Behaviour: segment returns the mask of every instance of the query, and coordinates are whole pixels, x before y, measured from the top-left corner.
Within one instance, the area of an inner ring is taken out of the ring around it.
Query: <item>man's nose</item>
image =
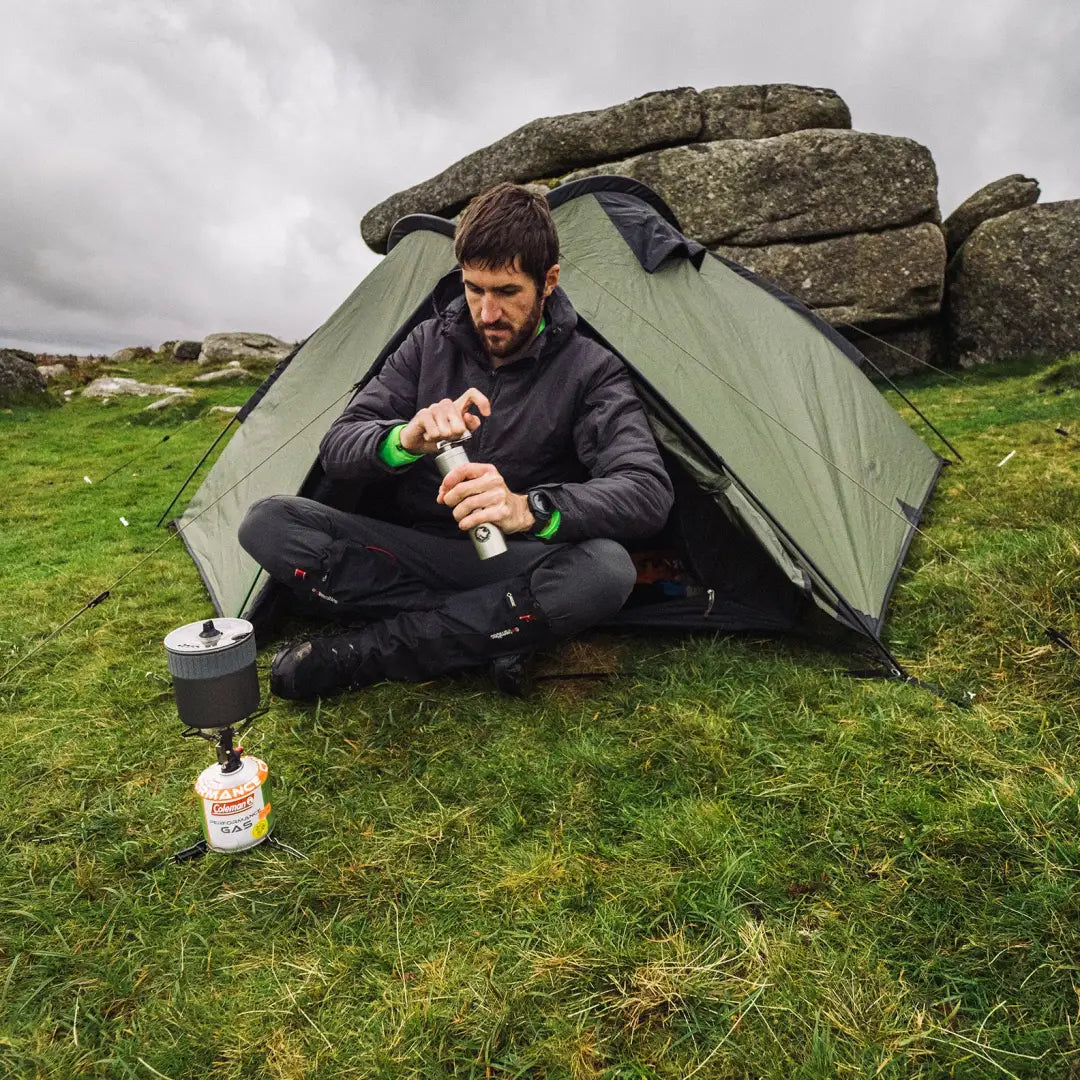
[[[481,310],[481,321],[485,324],[491,324],[500,320],[502,314],[501,305],[498,298],[495,296],[486,294],[482,299]]]

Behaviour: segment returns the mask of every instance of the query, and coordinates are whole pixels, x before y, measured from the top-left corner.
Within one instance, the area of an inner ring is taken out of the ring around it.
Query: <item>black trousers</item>
[[[291,591],[303,613],[329,621],[362,621],[370,624],[358,633],[357,663],[369,667],[361,681],[370,682],[379,678],[424,679],[479,663],[509,652],[535,648],[582,631],[620,610],[634,585],[635,569],[624,547],[606,538],[552,546],[528,537],[508,536],[506,553],[481,562],[467,536],[448,537],[340,511],[301,497],[273,496],[254,503],[238,530],[241,545],[275,579]]]

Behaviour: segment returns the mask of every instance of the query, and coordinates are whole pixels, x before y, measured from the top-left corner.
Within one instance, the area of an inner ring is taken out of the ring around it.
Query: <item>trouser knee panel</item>
[[[627,551],[615,541],[604,539],[593,539],[570,545],[557,552],[534,572],[531,579],[531,588],[554,633],[561,637],[577,633],[615,614],[629,597],[637,573]]]
[[[291,519],[289,508],[290,496],[274,495],[260,499],[250,506],[239,527],[237,535],[241,547],[264,568],[273,563],[279,546],[279,538]]]

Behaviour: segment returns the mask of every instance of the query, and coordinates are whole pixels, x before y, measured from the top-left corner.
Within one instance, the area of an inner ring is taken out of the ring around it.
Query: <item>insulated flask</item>
[[[482,561],[506,552],[507,548],[502,531],[493,524],[486,523],[477,526],[469,531],[476,553]],[[434,459],[441,474],[444,478],[451,470],[460,465],[467,464],[469,460],[463,444],[470,437],[466,434],[462,439],[455,441],[446,440],[437,444],[438,452]]]

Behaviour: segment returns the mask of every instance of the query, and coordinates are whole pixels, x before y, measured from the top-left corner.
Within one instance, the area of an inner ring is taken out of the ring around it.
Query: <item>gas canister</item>
[[[202,801],[204,834],[208,847],[219,852],[235,852],[256,846],[270,835],[272,828],[272,806],[266,782],[268,771],[266,763],[257,758],[245,755],[240,757],[240,768],[226,772],[218,762],[206,768],[199,776],[194,789]]]

